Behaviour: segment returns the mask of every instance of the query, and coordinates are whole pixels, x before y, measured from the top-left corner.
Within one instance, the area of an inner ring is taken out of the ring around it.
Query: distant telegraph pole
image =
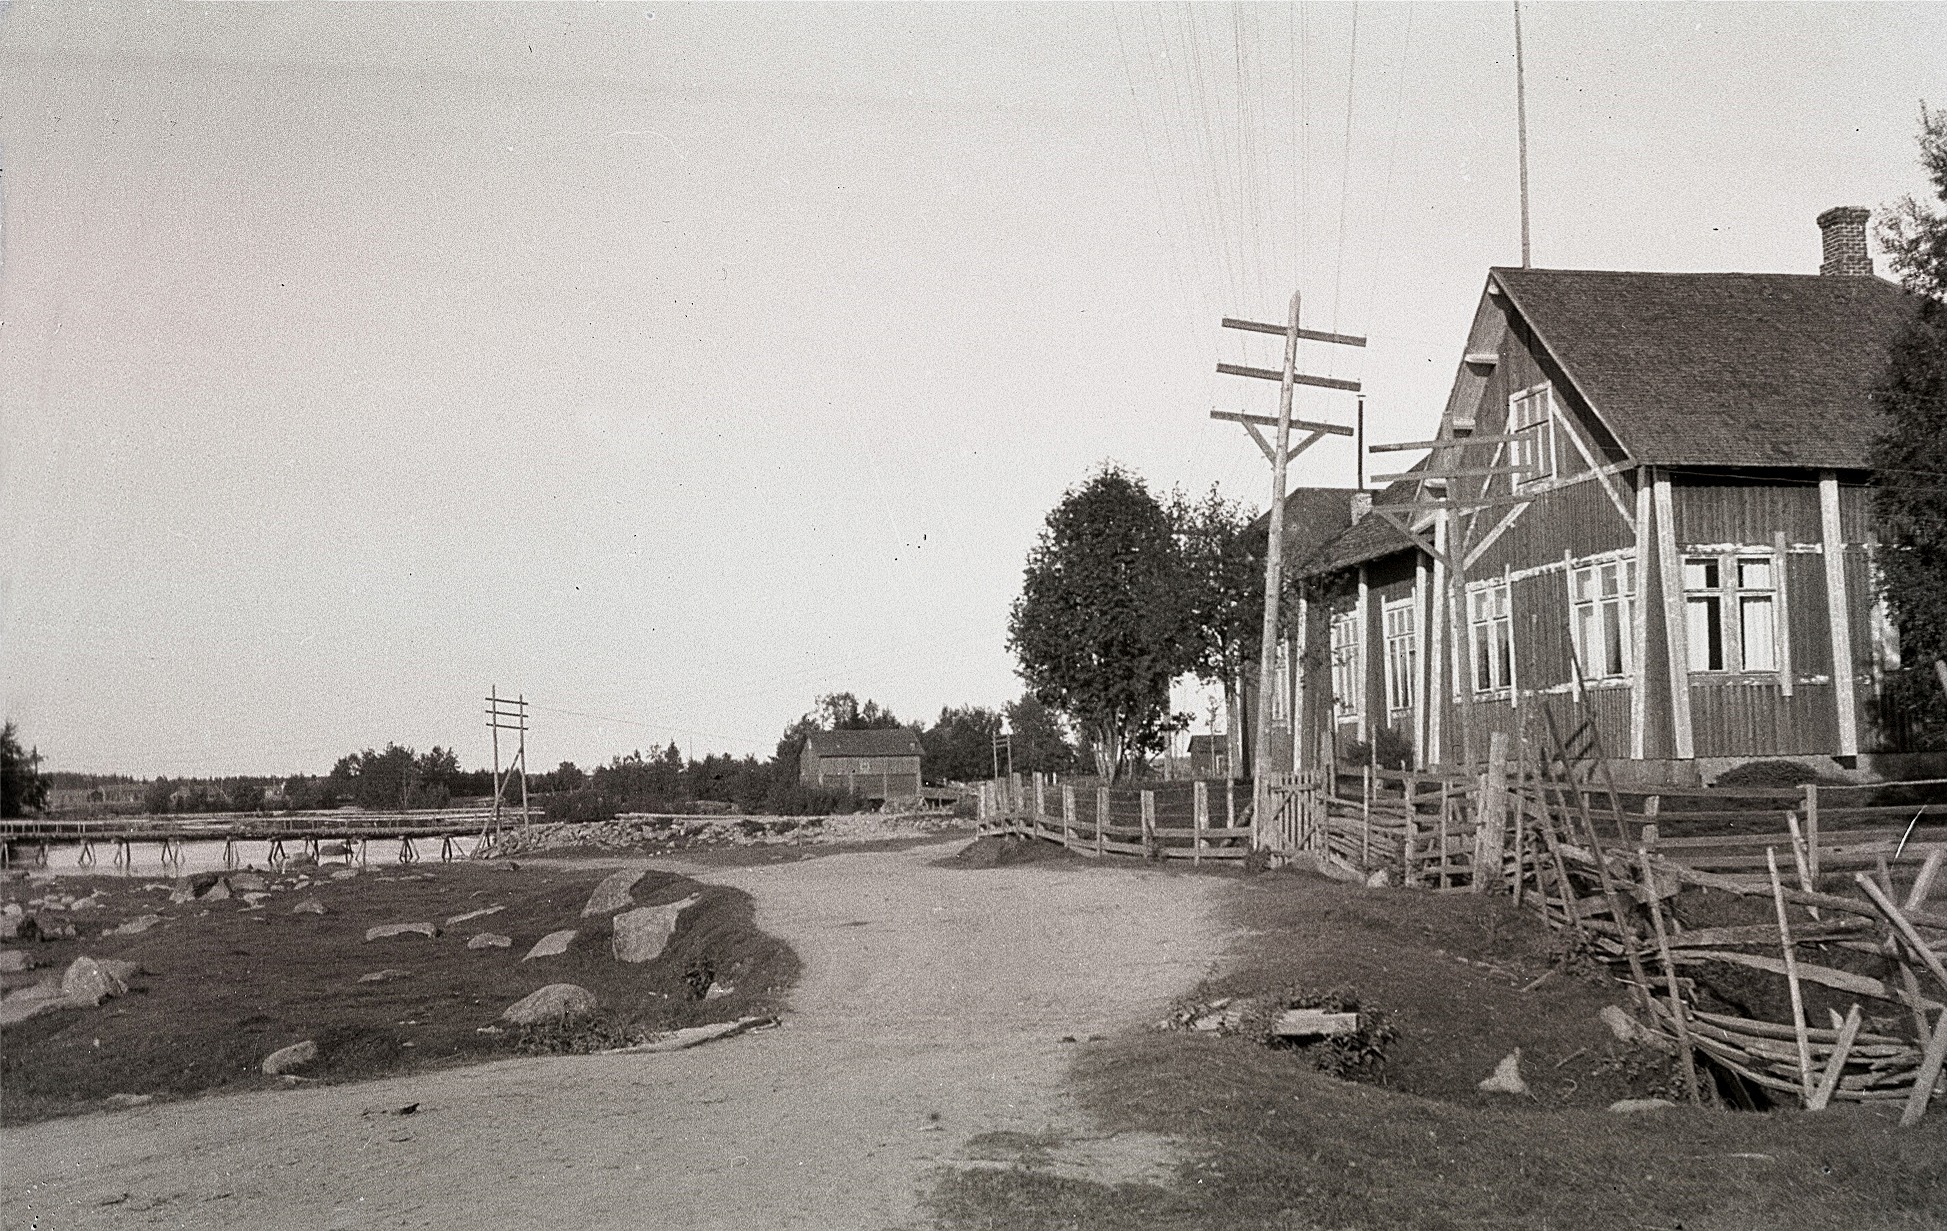
[[[493,743],[493,829],[497,834],[501,828],[502,802],[506,787],[518,772],[520,787],[522,829],[529,825],[529,799],[525,752],[525,738],[528,706],[523,695],[513,699],[500,698],[494,687],[490,692],[486,713]],[[502,730],[515,732],[517,741],[515,754],[504,775],[501,769],[499,735]]]
[[[1271,728],[1274,710],[1274,689],[1283,683],[1276,680],[1276,642],[1279,629],[1287,463],[1328,435],[1353,436],[1353,427],[1293,419],[1293,388],[1298,385],[1360,393],[1360,382],[1301,374],[1296,371],[1297,348],[1300,339],[1362,347],[1367,343],[1364,338],[1301,328],[1301,295],[1295,290],[1290,301],[1288,324],[1281,326],[1230,318],[1221,320],[1222,327],[1285,337],[1282,369],[1275,370],[1219,363],[1218,373],[1279,381],[1280,387],[1279,413],[1275,418],[1239,412],[1211,411],[1210,418],[1241,423],[1272,465],[1272,496],[1269,521],[1253,767],[1253,846],[1258,845],[1270,807],[1269,778],[1272,772]],[[1308,433],[1295,447],[1289,439],[1294,426]],[[1260,425],[1276,428],[1275,446],[1259,430]]]

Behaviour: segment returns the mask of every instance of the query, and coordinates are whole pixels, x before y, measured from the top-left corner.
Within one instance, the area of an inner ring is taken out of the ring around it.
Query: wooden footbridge
[[[113,867],[133,867],[137,846],[158,846],[163,865],[184,863],[187,844],[223,841],[226,866],[237,866],[240,843],[265,843],[268,847],[267,861],[274,867],[295,860],[341,859],[366,863],[373,843],[392,844],[398,863],[418,862],[435,841],[441,861],[470,856],[501,829],[519,824],[519,813],[502,812],[497,819],[492,809],[452,809],[391,812],[340,811],[295,813],[87,818],[40,817],[0,820],[0,867],[30,862],[45,866],[54,845],[79,845],[78,866],[97,867],[105,849]],[[479,838],[471,853],[461,848],[461,838]]]

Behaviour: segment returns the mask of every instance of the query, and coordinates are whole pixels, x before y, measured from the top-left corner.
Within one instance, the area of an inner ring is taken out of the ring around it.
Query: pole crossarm
[[[1511,443],[1533,438],[1530,432],[1503,435],[1459,437],[1441,440],[1393,442],[1368,445],[1368,452],[1392,452],[1465,447],[1471,445]]]
[[[1438,560],[1451,569],[1453,564],[1450,554],[1438,548],[1434,542],[1412,526],[1412,515],[1421,506],[1417,505],[1388,506],[1375,504],[1371,512],[1380,516],[1431,557]]]
[[[1405,480],[1421,480],[1430,481],[1460,478],[1488,478],[1506,475],[1518,475],[1531,473],[1533,468],[1526,466],[1512,466],[1467,470],[1441,470],[1411,471],[1388,475],[1377,475],[1372,477],[1371,482],[1395,482]]]
[[[1342,334],[1299,328],[1295,335],[1302,340],[1306,340],[1340,344],[1364,348],[1367,344],[1367,339],[1360,336]],[[1225,328],[1283,336],[1292,333],[1288,326],[1257,322],[1227,317],[1222,319],[1221,326]]]
[[[1248,428],[1252,424],[1276,428],[1280,421],[1277,417],[1257,415],[1247,413],[1214,410],[1209,413],[1211,419],[1244,423]],[[1289,425],[1295,429],[1323,434],[1348,437],[1354,435],[1354,429],[1348,426],[1309,421],[1292,418]]]
[[[1281,384],[1288,382],[1314,387],[1359,393],[1363,387],[1359,382],[1335,378],[1311,376],[1305,374],[1224,363],[1219,363],[1216,370],[1220,374],[1242,376],[1275,381]]]

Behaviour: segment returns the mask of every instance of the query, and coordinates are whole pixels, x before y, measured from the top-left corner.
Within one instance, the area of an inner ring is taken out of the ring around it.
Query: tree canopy
[[[1176,723],[1168,708],[1171,681],[1195,669],[1200,661],[1195,578],[1170,517],[1139,478],[1108,464],[1078,487],[1070,490],[1049,516],[1027,562],[1021,591],[1010,612],[1008,645],[1034,698],[1067,714],[1093,749],[1099,773],[1108,778],[1122,777],[1149,753],[1161,750]]]
[[[25,749],[18,739],[15,724],[9,720],[0,727],[0,816],[19,817],[45,807],[48,787],[45,777],[39,769],[41,757],[37,749]]]
[[[1875,395],[1886,425],[1873,450],[1875,521],[1884,546],[1878,560],[1884,591],[1908,668],[1893,681],[1905,708],[1917,720],[1919,738],[1938,744],[1947,733],[1947,701],[1933,675],[1933,662],[1947,658],[1947,504],[1939,475],[1947,448],[1947,110],[1923,107],[1921,111],[1920,158],[1936,191],[1936,203],[1904,198],[1883,218],[1877,234],[1903,284],[1922,299],[1915,317],[1892,346],[1887,371]]]

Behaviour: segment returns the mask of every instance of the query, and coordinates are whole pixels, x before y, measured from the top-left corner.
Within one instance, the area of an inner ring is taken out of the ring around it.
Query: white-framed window
[[[1554,412],[1551,386],[1542,384],[1517,393],[1510,398],[1508,420],[1508,435],[1518,437],[1509,443],[1506,455],[1508,464],[1521,470],[1513,476],[1516,488],[1551,479],[1555,472],[1555,435],[1553,426]]]
[[[1389,720],[1411,711],[1414,703],[1414,684],[1418,665],[1417,622],[1415,605],[1412,596],[1384,602],[1382,611],[1385,645],[1386,694]]]
[[[1693,672],[1774,672],[1778,670],[1778,566],[1772,553],[1685,557],[1683,567],[1689,669]]]
[[[1359,612],[1352,610],[1333,614],[1330,625],[1331,671],[1335,715],[1341,720],[1356,720],[1363,709],[1359,677],[1360,635]]]
[[[1624,559],[1574,566],[1570,575],[1574,647],[1584,680],[1618,679],[1629,676],[1633,669],[1633,607],[1635,599],[1634,560]]]
[[[1494,581],[1470,586],[1467,596],[1474,692],[1491,693],[1507,691],[1513,686],[1512,622],[1509,584],[1504,581]]]

